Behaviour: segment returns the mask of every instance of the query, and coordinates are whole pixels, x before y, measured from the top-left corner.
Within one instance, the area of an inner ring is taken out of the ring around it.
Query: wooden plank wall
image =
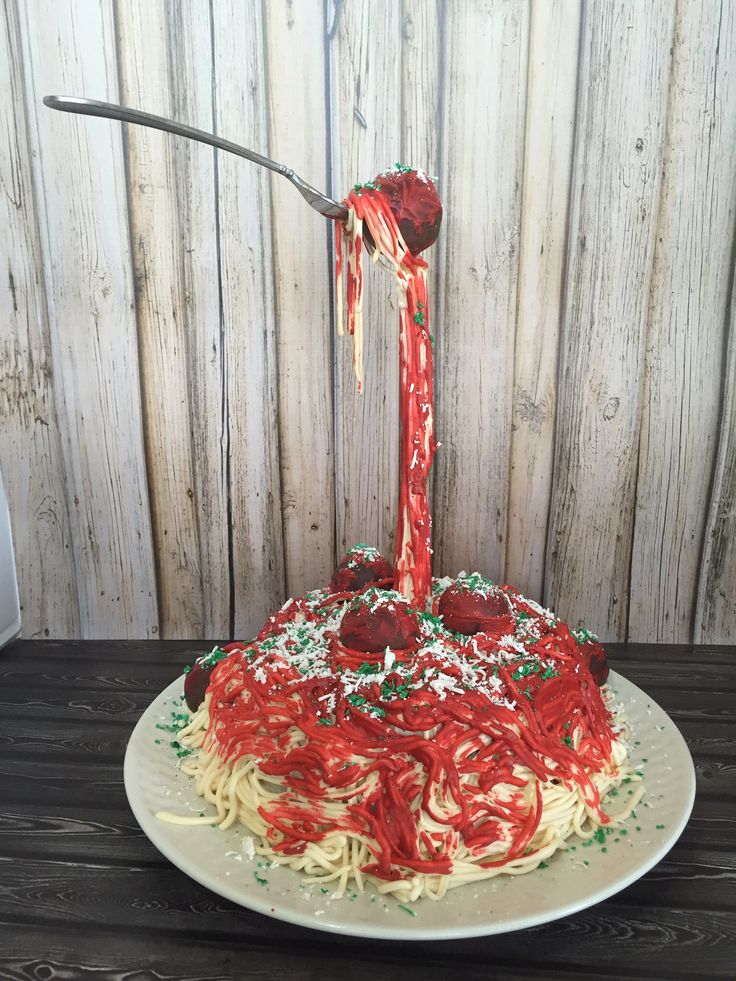
[[[4,123],[0,149],[0,231],[4,269],[0,295],[0,461],[11,505],[26,637],[222,637],[249,635],[284,597],[323,583],[343,549],[360,539],[392,551],[397,493],[397,338],[394,287],[378,269],[367,273],[366,393],[356,395],[348,342],[334,338],[331,231],[286,182],[232,157],[155,132],[53,113],[40,104],[44,93],[87,94],[167,114],[267,153],[336,195],[399,159],[436,173],[447,216],[432,262],[438,436],[442,443],[432,476],[436,573],[473,568],[511,582],[609,640],[722,643],[736,641],[736,325],[733,302],[736,211],[736,0],[476,0],[456,5],[437,0],[129,0],[7,0],[0,14],[0,82]]]

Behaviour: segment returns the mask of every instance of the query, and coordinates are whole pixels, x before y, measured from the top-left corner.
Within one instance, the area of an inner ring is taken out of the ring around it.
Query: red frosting
[[[461,583],[454,583],[445,590],[439,599],[438,612],[443,618],[445,626],[453,632],[468,635],[479,633],[488,633],[497,638],[514,631],[514,622],[507,597],[499,589],[487,593],[470,590]]]
[[[388,199],[391,210],[396,218],[403,238],[410,252],[416,255],[432,245],[437,237],[442,218],[442,205],[433,183],[429,177],[414,170],[393,169],[377,176],[374,181],[381,189]]]
[[[197,710],[204,699],[206,690],[209,684],[210,678],[214,665],[210,667],[204,667],[198,663],[194,663],[186,675],[184,685],[184,691],[186,703],[189,709],[193,712]]]
[[[609,671],[606,654],[604,648],[598,643],[588,641],[582,647],[582,653],[587,662],[590,671],[596,683],[599,687],[605,684],[608,677]]]
[[[393,569],[390,563],[382,556],[369,557],[355,549],[341,561],[328,586],[331,592],[358,592],[371,583],[384,582],[388,580],[393,580]]]
[[[404,650],[418,643],[421,635],[416,614],[408,605],[399,601],[382,601],[378,604],[370,601],[358,603],[346,610],[340,625],[339,635],[341,643],[347,648],[368,653],[381,653],[388,647],[394,650]]]

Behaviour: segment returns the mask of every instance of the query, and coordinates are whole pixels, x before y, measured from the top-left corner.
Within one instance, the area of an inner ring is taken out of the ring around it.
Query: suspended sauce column
[[[362,357],[362,281],[361,258],[364,239],[374,258],[393,272],[397,280],[400,316],[400,490],[394,571],[394,587],[415,606],[425,609],[431,600],[431,518],[427,497],[427,480],[435,450],[433,400],[433,368],[427,288],[427,263],[417,255],[435,241],[442,216],[442,207],[431,179],[421,172],[398,164],[366,184],[354,186],[346,201],[350,216],[345,226],[336,225],[336,270],[338,305],[338,331],[342,334],[342,240],[347,242],[347,281],[348,329],[354,340],[354,367],[360,392],[363,384]]]

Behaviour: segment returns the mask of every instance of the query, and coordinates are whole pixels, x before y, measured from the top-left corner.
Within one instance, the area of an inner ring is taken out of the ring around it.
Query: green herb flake
[[[398,908],[407,914],[413,917],[416,917],[416,912],[412,909],[402,904],[398,904]]]
[[[265,885],[268,883],[268,879],[262,876],[256,871],[254,871],[253,874],[256,881],[261,885]]]

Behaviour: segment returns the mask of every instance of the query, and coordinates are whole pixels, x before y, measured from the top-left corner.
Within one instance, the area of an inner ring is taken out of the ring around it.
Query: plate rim
[[[250,895],[224,881],[211,879],[198,863],[169,842],[165,834],[166,825],[156,819],[142,802],[143,790],[137,779],[136,764],[137,745],[143,738],[143,731],[162,705],[183,693],[184,674],[180,675],[156,696],[139,718],[127,742],[123,768],[124,787],[129,806],[142,831],[158,851],[179,870],[205,888],[237,905],[268,917],[301,927],[335,934],[376,940],[417,941],[467,939],[475,937],[499,935],[546,924],[595,906],[632,885],[658,864],[677,842],[689,821],[694,804],[696,789],[695,769],[689,748],[677,725],[653,698],[619,672],[611,671],[607,683],[612,690],[620,680],[633,689],[633,694],[656,706],[666,717],[671,727],[669,735],[686,755],[689,765],[682,776],[687,778],[688,794],[682,813],[676,823],[668,825],[667,833],[640,864],[630,872],[615,878],[590,896],[580,898],[561,904],[553,910],[540,911],[493,923],[443,928],[376,924],[370,927],[328,919],[317,921],[313,914],[285,907],[279,909],[278,899]]]

